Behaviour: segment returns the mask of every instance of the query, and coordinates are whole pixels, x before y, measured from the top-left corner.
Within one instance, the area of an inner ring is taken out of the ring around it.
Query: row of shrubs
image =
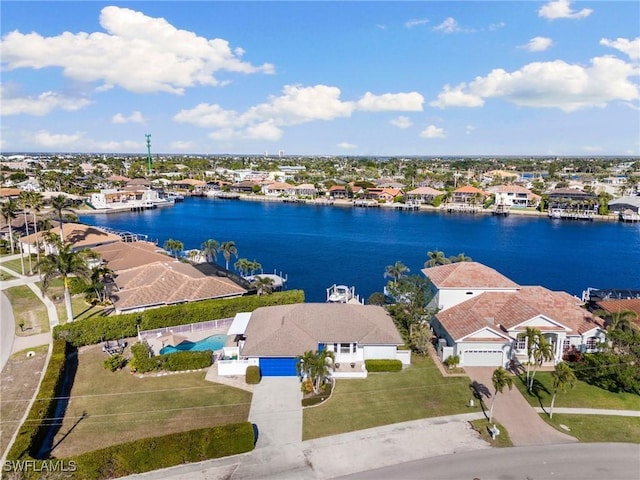
[[[186,351],[154,356],[150,357],[148,347],[142,343],[137,343],[131,346],[133,357],[129,363],[129,368],[133,371],[143,373],[160,370],[174,371],[195,370],[209,367],[213,362],[213,353],[211,350],[199,351]]]
[[[149,330],[153,329],[234,317],[238,312],[250,312],[260,307],[267,306],[291,304],[304,302],[304,293],[301,289],[282,292],[276,292],[270,295],[256,295],[227,299],[215,299],[151,309],[136,313],[108,316],[97,316],[54,327],[53,336],[57,339],[64,338],[74,347],[99,343],[104,341],[136,336],[138,327],[142,330]]]
[[[371,360],[365,360],[365,366],[368,372],[396,372],[402,370],[402,363],[400,360],[390,359],[373,359]]]
[[[19,430],[16,439],[7,455],[7,460],[25,460],[34,458],[46,435],[52,419],[55,415],[56,399],[59,395],[64,379],[67,362],[66,358],[69,350],[67,342],[63,340],[53,341],[52,354],[35,400],[25,420]]]
[[[250,421],[172,434],[160,437],[148,438],[113,446],[90,452],[68,459],[74,461],[77,469],[74,473],[74,478],[81,478],[87,480],[97,480],[114,478],[141,473],[182,464],[203,461],[209,459],[244,453],[253,450],[255,442],[254,430]]]

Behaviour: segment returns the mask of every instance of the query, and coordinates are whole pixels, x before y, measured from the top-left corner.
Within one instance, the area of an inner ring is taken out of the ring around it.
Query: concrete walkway
[[[582,408],[576,408],[554,407],[553,412],[555,414],[595,415],[610,416],[617,416],[640,417],[640,410],[616,410],[604,409]],[[533,409],[538,413],[548,413],[547,409],[537,407]]]
[[[578,442],[575,438],[557,431],[543,420],[530,405],[515,386],[510,391],[507,387],[496,397],[493,415],[496,421],[502,424],[507,430],[514,446],[546,445]],[[488,410],[490,406],[494,389],[492,382],[493,367],[464,367],[472,381],[477,383],[481,392],[483,392],[483,399]]]

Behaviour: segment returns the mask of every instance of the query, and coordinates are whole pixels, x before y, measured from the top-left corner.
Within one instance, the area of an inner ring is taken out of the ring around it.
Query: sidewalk
[[[582,408],[574,408],[556,407],[552,410],[554,414],[564,414],[587,415],[619,416],[640,417],[640,410],[612,410],[604,409]],[[539,407],[533,409],[538,413],[548,413],[548,410]]]
[[[507,387],[496,398],[493,417],[506,428],[514,446],[547,445],[577,442],[575,438],[559,432],[544,421],[528,403],[517,388],[513,387],[510,391]],[[464,367],[471,380],[477,382],[484,391],[486,389],[484,401],[489,409],[494,389],[492,382],[493,367]]]

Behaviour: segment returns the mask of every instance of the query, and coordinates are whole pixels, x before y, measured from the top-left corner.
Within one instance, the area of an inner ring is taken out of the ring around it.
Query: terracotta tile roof
[[[470,185],[466,185],[459,188],[454,191],[454,193],[460,193],[475,194],[479,193],[485,195],[486,193],[482,190],[477,188]]]
[[[497,271],[478,262],[459,262],[422,269],[423,274],[439,289],[446,288],[506,289],[516,289],[520,286]]]
[[[192,265],[180,262],[156,262],[119,272],[115,280],[116,284],[120,290],[112,295],[112,300],[116,309],[120,311],[124,310],[149,306],[164,305],[209,299],[244,295],[246,291],[228,278],[207,276],[195,269]]]
[[[419,187],[407,192],[407,194],[412,195],[426,195],[437,196],[443,194],[444,192],[435,189],[431,187],[425,186],[423,187]]]
[[[603,320],[580,307],[579,300],[564,292],[555,292],[539,286],[523,287],[519,290],[514,292],[489,292],[483,293],[464,302],[441,312],[436,315],[437,319],[456,341],[484,328],[500,329],[504,332],[510,329],[525,331],[525,327],[517,328],[520,324],[538,316],[543,316],[560,325],[541,328],[547,331],[560,331],[564,330],[573,335],[585,333],[596,328],[603,328]]]
[[[155,262],[167,262],[171,259],[166,255],[159,252],[160,249],[154,244],[150,242],[139,241],[137,242],[119,242],[107,245],[100,246],[93,248],[107,264],[108,267],[115,272],[132,268]]]
[[[636,312],[640,315],[640,298],[634,298],[632,299],[621,299],[605,300],[597,302],[597,306],[602,309],[607,311],[613,313],[620,311],[628,310]]]
[[[74,223],[64,223],[63,230],[65,242],[71,243],[75,249],[84,247],[88,248],[98,245],[102,245],[117,242],[121,242],[121,237],[117,235],[107,232],[97,227]],[[20,241],[26,244],[35,244],[37,238],[42,243],[44,236],[40,230],[37,234],[32,234],[28,236],[20,238]],[[49,231],[58,236],[60,235],[60,227],[56,226]]]
[[[257,308],[253,313],[245,334],[247,339],[242,352],[242,356],[298,356],[309,350],[317,351],[318,343],[337,343],[356,342],[363,344],[401,345],[403,341],[391,318],[382,307],[370,305],[309,303]]]
[[[1,187],[3,188],[0,188],[0,197],[18,197],[22,190],[18,188],[5,187]]]

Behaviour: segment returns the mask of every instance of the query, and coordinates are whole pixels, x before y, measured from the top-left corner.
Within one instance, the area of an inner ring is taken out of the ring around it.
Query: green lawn
[[[322,405],[303,409],[303,439],[309,439],[424,418],[479,411],[480,406],[468,407],[468,402],[472,397],[469,387],[470,381],[468,377],[455,377],[443,378],[430,358],[412,355],[412,365],[400,372],[370,373],[367,379],[337,379],[332,397]]]
[[[15,276],[3,270],[0,270],[0,281],[4,281],[13,279],[17,278]]]
[[[56,278],[51,281],[46,293],[48,297],[52,300],[56,308],[60,324],[66,323],[67,317],[66,308],[64,302],[64,284],[62,278]],[[104,309],[104,306],[92,306],[85,301],[84,295],[81,294],[72,296],[72,308],[75,321],[101,314]]]
[[[615,393],[593,386],[581,381],[577,381],[573,389],[567,388],[566,393],[559,392],[556,398],[555,407],[584,408],[609,409],[634,410],[640,410],[640,395],[622,392],[623,393]],[[548,392],[541,390],[537,396],[528,392],[523,381],[516,378],[514,384],[533,407],[541,407],[540,402],[547,410],[550,405],[553,392],[552,379],[550,372],[537,372],[535,378]]]
[[[14,260],[6,261],[2,261],[2,265],[7,268],[10,269],[19,274],[22,274],[21,260],[19,258]],[[24,261],[25,274],[28,275],[28,271],[29,267],[28,258],[29,257],[25,256]],[[32,255],[32,267],[35,271],[35,266],[37,262],[37,258],[36,255]]]
[[[54,441],[61,443],[52,451],[55,457],[66,457],[111,445],[123,443],[136,439],[248,420],[251,393],[246,391],[210,382],[204,380],[205,372],[179,373],[143,378],[132,375],[127,369],[112,373],[103,368],[102,363],[107,357],[98,344],[80,349],[77,373],[74,379],[70,403],[66,412],[63,424]]]
[[[606,416],[563,414],[554,414],[551,420],[545,413],[540,416],[548,423],[563,433],[567,433],[577,438],[582,442],[619,442],[640,443],[640,417]],[[568,432],[560,427],[560,424],[569,427],[570,431]]]
[[[485,418],[470,422],[475,430],[479,432],[481,438],[493,446],[498,447],[511,447],[513,444],[506,429],[500,424],[496,422],[490,422]],[[494,423],[500,432],[495,439],[492,439],[490,434],[488,428],[494,425]]]
[[[4,290],[12,306],[16,325],[16,334],[24,336],[47,332],[50,330],[47,311],[45,306],[35,293],[26,286],[22,285]],[[22,320],[24,323],[24,331],[21,331],[19,325]]]

